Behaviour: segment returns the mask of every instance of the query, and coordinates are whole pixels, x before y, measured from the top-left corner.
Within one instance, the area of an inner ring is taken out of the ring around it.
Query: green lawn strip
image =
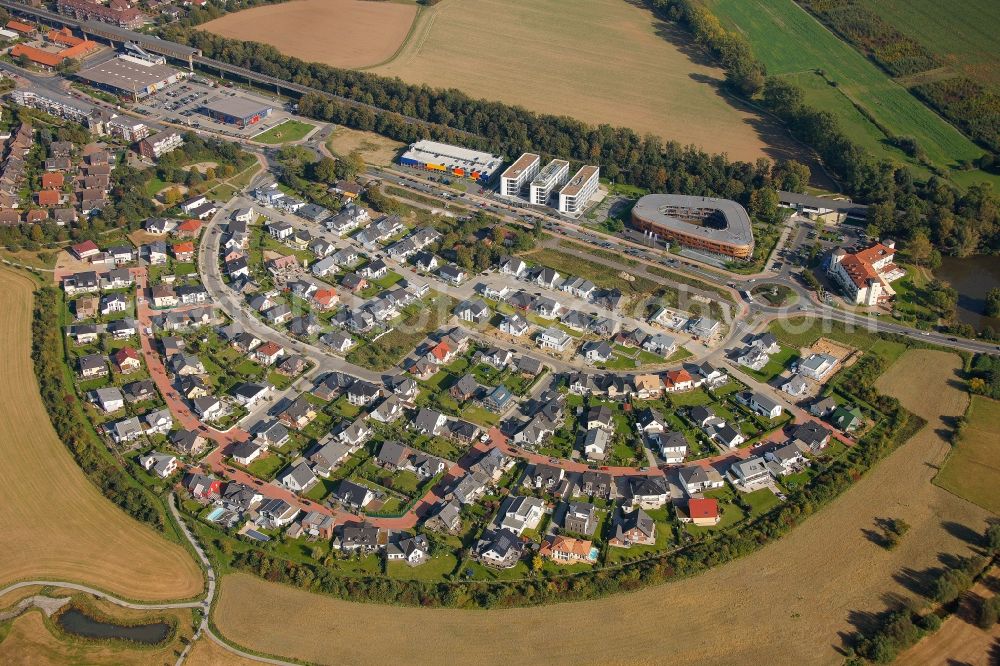
[[[316,125],[290,119],[251,138],[252,141],[268,144],[277,144],[297,141],[303,139]]]

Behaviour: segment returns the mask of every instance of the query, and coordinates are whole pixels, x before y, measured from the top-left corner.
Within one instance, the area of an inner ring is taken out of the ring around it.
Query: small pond
[[[59,626],[68,633],[94,639],[115,639],[126,640],[149,645],[155,645],[163,642],[170,635],[171,625],[165,622],[156,622],[131,626],[124,626],[98,620],[88,615],[75,607],[71,607],[65,611],[59,614],[56,619]]]
[[[988,325],[1000,331],[1000,318],[989,318],[984,315],[986,294],[992,289],[1000,286],[1000,256],[974,256],[961,258],[944,256],[940,268],[934,271],[935,277],[946,282],[958,292],[957,316],[960,321],[981,330]]]

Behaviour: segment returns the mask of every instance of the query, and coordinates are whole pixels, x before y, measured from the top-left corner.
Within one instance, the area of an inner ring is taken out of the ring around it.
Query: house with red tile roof
[[[99,253],[100,253],[100,249],[94,241],[90,240],[87,240],[76,244],[71,247],[72,253],[79,259],[86,259]]]
[[[684,369],[674,370],[666,372],[663,378],[664,389],[669,392],[689,390],[694,388],[694,380],[688,371]]]
[[[182,262],[190,262],[193,258],[195,248],[193,241],[186,241],[173,244],[171,249],[175,259]]]
[[[339,303],[339,296],[335,290],[331,289],[319,289],[312,295],[312,299],[317,306],[322,310],[326,310],[333,307]]]
[[[62,199],[61,194],[58,190],[42,190],[37,193],[37,201],[40,206],[55,206],[60,204]]]
[[[57,189],[63,187],[65,181],[63,172],[44,172],[41,177],[42,189]]]
[[[427,354],[427,358],[431,363],[444,364],[449,363],[454,357],[455,353],[447,343],[443,341],[436,344]]]
[[[592,541],[557,535],[543,543],[539,552],[540,556],[565,564],[588,563],[596,563],[596,553],[592,552]]]
[[[141,357],[137,351],[131,347],[124,347],[113,354],[111,358],[117,370],[123,374],[128,374],[136,371],[141,368]]]
[[[49,218],[48,212],[44,209],[32,209],[27,212],[26,217],[26,223],[39,223]]]
[[[202,223],[198,220],[192,219],[188,219],[177,225],[174,231],[175,235],[179,238],[195,238],[199,235],[202,225]]]
[[[721,515],[718,508],[718,500],[711,498],[692,498],[688,500],[686,507],[678,506],[678,517],[681,522],[691,523],[697,526],[715,526],[721,521]]]
[[[274,364],[284,353],[283,347],[274,342],[268,341],[256,348],[250,355],[261,364],[269,366]]]

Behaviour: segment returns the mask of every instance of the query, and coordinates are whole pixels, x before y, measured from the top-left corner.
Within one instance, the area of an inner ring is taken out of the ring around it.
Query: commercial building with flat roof
[[[779,201],[782,205],[795,209],[799,214],[815,220],[822,220],[829,223],[839,223],[849,218],[861,221],[867,220],[868,206],[854,203],[846,199],[835,199],[785,191],[778,191]]]
[[[559,192],[558,203],[558,211],[566,214],[575,214],[581,212],[591,198],[596,193],[599,183],[599,167],[590,165],[584,165],[577,172]]]
[[[524,153],[502,173],[500,181],[500,194],[504,196],[520,196],[527,185],[539,171],[540,156],[532,153]]]
[[[136,101],[142,99],[171,84],[185,77],[186,73],[166,65],[145,62],[128,56],[120,56],[95,66],[79,71],[76,76],[90,85]]]
[[[632,224],[639,229],[677,242],[684,245],[739,259],[748,259],[752,257],[754,246],[751,222],[746,210],[739,203],[729,200],[695,196],[668,194],[651,194],[639,199],[632,211]]]
[[[448,173],[457,177],[469,178],[482,184],[488,183],[493,177],[502,165],[503,161],[501,157],[488,153],[428,140],[422,140],[412,144],[400,158],[400,165]]]
[[[567,181],[569,173],[569,162],[555,158],[543,168],[532,181],[530,185],[530,203],[538,205],[548,205],[552,191]]]
[[[273,109],[265,103],[240,96],[224,97],[211,99],[204,104],[202,108],[203,112],[214,120],[242,128],[255,124],[270,115]]]

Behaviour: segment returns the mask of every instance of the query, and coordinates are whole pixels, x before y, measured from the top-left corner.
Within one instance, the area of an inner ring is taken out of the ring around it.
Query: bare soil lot
[[[989,513],[934,486],[930,481],[949,446],[936,433],[943,419],[964,412],[966,395],[949,383],[962,364],[956,355],[911,350],[888,372],[882,389],[895,392],[905,405],[928,419],[929,424],[833,503],[783,539],[750,556],[688,580],[600,600],[547,607],[492,611],[427,610],[352,603],[311,594],[241,574],[225,576],[214,621],[228,638],[255,649],[322,663],[385,663],[396,659],[415,664],[439,663],[442,656],[485,664],[533,663],[543,653],[547,662],[560,664],[663,663],[665,654],[675,664],[769,663],[774,664],[842,664],[841,635],[884,608],[887,596],[911,596],[901,572],[936,566],[941,553],[969,554],[963,527],[981,532]],[[877,518],[901,517],[913,527],[894,551],[885,551],[865,537]],[[357,627],[380,627],[378,643],[355,641]],[[518,640],[496,641],[498,628]],[[294,624],[278,619],[295,616]],[[265,603],[270,613],[258,612]]]
[[[229,14],[199,27],[204,30],[230,38],[268,43],[286,54],[308,61],[321,62],[339,67],[356,68],[373,66],[391,57],[405,40],[416,15],[417,6],[392,2],[373,2],[361,0],[297,0],[275,5],[267,5]]]
[[[111,503],[88,481],[54,431],[40,397],[30,355],[30,332],[33,282],[9,269],[0,268],[0,309],[5,315],[0,323],[0,338],[5,344],[5,353],[0,356],[0,459],[2,463],[0,543],[0,585],[24,579],[60,579],[89,584],[129,598],[153,600],[187,598],[199,593],[203,587],[201,572],[186,550],[131,518]]]
[[[353,152],[357,152],[367,164],[378,166],[391,166],[404,144],[371,132],[351,129],[338,125],[331,135],[327,145],[330,151],[337,155],[346,156]]]

